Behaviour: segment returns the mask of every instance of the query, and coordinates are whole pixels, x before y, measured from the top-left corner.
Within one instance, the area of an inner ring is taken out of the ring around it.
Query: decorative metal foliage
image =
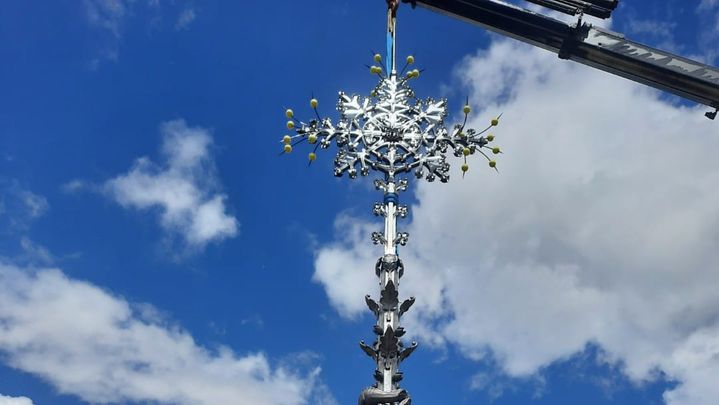
[[[359,175],[366,176],[373,170],[391,177],[402,173],[413,172],[417,178],[424,178],[429,182],[439,179],[442,183],[449,180],[450,165],[445,157],[449,150],[456,156],[465,158],[461,169],[463,174],[469,170],[466,157],[479,152],[487,159],[489,166],[496,169],[496,161],[489,155],[502,153],[500,148],[489,146],[495,136],[484,134],[497,125],[501,116],[491,120],[489,125],[481,131],[465,127],[471,110],[468,104],[464,108],[464,122],[448,129],[444,126],[447,113],[447,101],[443,99],[418,99],[409,85],[409,81],[420,76],[419,70],[412,70],[405,74],[386,76],[382,67],[372,65],[371,72],[379,76],[380,80],[369,96],[351,95],[340,92],[337,108],[341,116],[336,123],[319,115],[317,99],[311,99],[310,105],[317,117],[306,122],[295,119],[293,110],[286,111],[288,129],[293,130],[296,134],[284,136],[284,153],[290,153],[295,145],[304,142],[314,145],[314,149],[309,155],[310,163],[316,159],[317,148],[328,149],[334,142],[338,149],[334,162],[334,174],[339,177],[346,173],[351,179]],[[414,58],[409,56],[405,67],[414,62]]]

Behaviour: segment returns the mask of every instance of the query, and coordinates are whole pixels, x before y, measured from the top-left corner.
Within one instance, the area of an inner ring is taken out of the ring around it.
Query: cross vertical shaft
[[[396,74],[396,21],[397,3],[392,1],[388,1],[387,24],[387,45],[386,72],[389,74]]]

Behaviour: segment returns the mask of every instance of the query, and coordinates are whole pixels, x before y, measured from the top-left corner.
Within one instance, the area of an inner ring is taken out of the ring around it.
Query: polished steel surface
[[[294,134],[283,136],[283,154],[289,154],[302,145],[310,145],[309,164],[317,161],[319,151],[333,148],[337,149],[334,159],[334,175],[340,177],[346,175],[352,179],[373,174],[380,175],[373,183],[383,195],[382,201],[374,204],[373,215],[383,218],[384,230],[371,233],[371,239],[374,244],[382,246],[383,251],[374,268],[380,287],[380,296],[377,301],[367,294],[364,301],[377,320],[373,328],[376,337],[373,343],[360,342],[360,348],[375,362],[374,385],[363,390],[359,398],[359,405],[386,404],[411,405],[411,396],[398,384],[404,378],[399,366],[417,347],[416,341],[406,345],[401,339],[406,333],[401,324],[401,318],[415,303],[414,296],[400,301],[399,288],[405,269],[397,247],[407,245],[409,234],[398,230],[397,220],[408,216],[408,207],[399,203],[400,195],[408,189],[409,181],[404,175],[411,175],[418,180],[448,182],[451,167],[446,154],[451,153],[464,161],[458,171],[463,177],[469,170],[468,158],[480,154],[490,168],[497,169],[497,163],[492,156],[502,153],[499,147],[492,145],[494,136],[488,132],[499,124],[499,116],[489,119],[485,128],[479,131],[466,126],[471,109],[469,105],[463,107],[463,123],[446,128],[447,103],[445,99],[418,99],[409,84],[421,75],[418,69],[407,70],[414,62],[412,55],[406,58],[405,67],[398,72],[396,65],[396,7],[399,0],[388,0],[387,54],[384,65],[382,56],[376,54],[370,72],[378,76],[379,82],[368,95],[351,95],[340,92],[336,106],[340,118],[335,121],[320,115],[318,99],[309,100],[315,118],[304,121],[296,118],[293,109],[286,110],[287,128]]]

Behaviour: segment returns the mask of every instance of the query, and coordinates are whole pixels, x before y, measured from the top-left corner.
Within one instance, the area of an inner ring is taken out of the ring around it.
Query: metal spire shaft
[[[376,365],[375,377],[378,383],[378,387],[385,393],[394,392],[398,389],[397,382],[401,381],[402,373],[398,370],[402,353],[405,357],[410,354],[400,350],[403,346],[399,339],[404,334],[404,330],[400,325],[401,313],[398,296],[399,292],[400,279],[405,271],[398,254],[397,244],[406,245],[408,235],[397,231],[397,217],[406,217],[408,207],[399,205],[399,192],[407,190],[407,180],[396,182],[393,176],[387,175],[385,181],[378,180],[374,183],[377,189],[383,191],[383,202],[375,204],[374,215],[384,216],[384,233],[373,235],[373,241],[377,244],[383,244],[384,255],[378,260],[375,270],[376,274],[379,279],[380,291],[379,310],[375,311],[377,318],[375,332],[378,336],[373,349],[379,354],[375,357]],[[413,342],[410,350],[414,350],[417,344]],[[370,298],[366,297],[369,307],[375,307],[369,303]],[[409,299],[414,303],[414,298]]]
[[[386,70],[387,74],[396,74],[396,33],[397,11],[399,2],[395,0],[388,0],[387,21],[387,47]]]

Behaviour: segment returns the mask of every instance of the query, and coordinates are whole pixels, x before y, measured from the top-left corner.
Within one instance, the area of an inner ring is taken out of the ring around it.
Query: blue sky
[[[370,315],[361,307],[364,294],[375,292],[372,264],[380,252],[370,244],[369,232],[379,226],[369,214],[376,197],[368,179],[353,182],[331,176],[331,153],[325,153],[308,169],[304,150],[278,158],[286,106],[307,117],[309,98],[318,97],[322,113],[332,116],[338,91],[366,93],[375,83],[365,66],[384,44],[384,2],[318,1],[238,2],[138,0],[10,1],[0,18],[0,214],[0,404],[165,403],[350,404],[371,380],[373,366],[357,347],[358,340],[372,338]],[[418,297],[417,310],[406,326],[422,346],[405,365],[406,387],[418,403],[573,404],[711,404],[717,393],[719,338],[717,233],[719,196],[715,190],[717,126],[703,118],[704,109],[488,34],[475,27],[427,11],[400,9],[398,53],[414,55],[425,72],[413,86],[419,96],[448,97],[454,119],[469,95],[477,127],[501,111],[506,115],[497,136],[506,148],[498,175],[477,165],[464,182],[456,174],[451,185],[419,184],[405,197],[412,205],[405,291]],[[715,42],[719,35],[719,2],[626,0],[610,26],[634,39],[716,64]]]

